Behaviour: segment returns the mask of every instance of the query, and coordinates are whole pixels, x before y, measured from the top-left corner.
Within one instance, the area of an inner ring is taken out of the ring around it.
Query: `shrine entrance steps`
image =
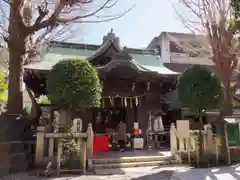
[[[176,162],[172,156],[170,151],[166,151],[140,150],[131,150],[133,151],[117,152],[119,151],[113,152],[113,151],[101,153],[95,153],[92,159],[93,167],[93,169],[100,169],[119,168],[137,167],[154,166],[167,165],[172,164],[176,164]]]

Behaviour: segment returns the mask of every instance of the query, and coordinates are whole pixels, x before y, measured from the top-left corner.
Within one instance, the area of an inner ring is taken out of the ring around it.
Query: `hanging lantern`
[[[135,100],[135,105],[138,106],[138,97],[136,95]]]
[[[124,103],[125,107],[127,107],[127,98],[125,96]]]

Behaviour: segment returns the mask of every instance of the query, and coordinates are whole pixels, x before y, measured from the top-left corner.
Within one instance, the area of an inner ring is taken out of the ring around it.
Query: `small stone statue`
[[[158,116],[160,117],[156,117],[154,120],[154,132],[160,132],[164,131],[164,128],[162,120],[162,116]]]
[[[77,133],[77,132],[81,132],[82,130],[82,120],[79,118],[77,118],[73,120],[72,132]]]

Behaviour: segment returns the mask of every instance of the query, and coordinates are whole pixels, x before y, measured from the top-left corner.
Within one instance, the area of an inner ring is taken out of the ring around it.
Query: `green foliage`
[[[74,59],[66,59],[61,61],[54,66],[50,72],[48,77],[47,84],[48,96],[51,102],[56,105],[63,107],[69,108],[92,107],[97,107],[100,105],[101,93],[101,87],[99,78],[96,69],[90,65],[86,59],[76,58]]]
[[[51,104],[51,101],[47,98],[49,97],[41,95],[39,98],[39,104]]]
[[[7,96],[6,92],[8,89],[7,77],[5,73],[0,73],[0,103],[5,103],[7,100]]]
[[[183,104],[185,106],[191,109],[191,110],[199,112],[200,111],[208,109],[213,109],[218,108],[221,104],[223,100],[223,88],[219,79],[214,73],[210,73],[207,69],[198,65],[196,65],[187,69],[179,78],[178,85],[177,90],[178,88],[178,95],[179,99]]]
[[[62,139],[61,142],[63,146],[63,153],[61,159],[61,166],[71,166],[71,165],[74,160],[74,156],[77,156],[80,151],[80,146],[76,141],[70,128],[68,128],[66,132],[68,135],[66,139]]]
[[[240,16],[240,0],[231,0],[231,5],[233,9],[233,11],[235,18],[239,18]]]

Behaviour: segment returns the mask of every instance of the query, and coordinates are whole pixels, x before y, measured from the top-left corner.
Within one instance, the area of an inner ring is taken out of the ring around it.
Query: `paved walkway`
[[[140,167],[136,168],[114,169],[105,169],[96,171],[96,175],[71,176],[67,177],[61,177],[49,178],[49,180],[240,180],[240,165],[234,165],[236,166],[223,167],[219,168],[197,169],[190,168],[186,167]],[[43,178],[35,177],[24,174],[20,174],[9,176],[4,178],[0,178],[0,180],[44,180]]]
[[[174,172],[172,176],[171,180],[193,180],[191,179],[198,180],[240,180],[240,166],[239,164],[237,165],[224,167],[216,168],[208,168],[200,169],[186,168],[182,168]]]
[[[137,168],[133,168],[113,169],[104,169],[98,170],[96,171],[96,175],[90,175],[61,177],[49,178],[51,180],[170,180],[173,173],[178,168],[174,167],[139,167]],[[43,180],[43,178],[35,177],[27,175],[26,173],[21,173],[23,174],[18,174],[6,177],[3,179],[0,178],[2,180]]]

